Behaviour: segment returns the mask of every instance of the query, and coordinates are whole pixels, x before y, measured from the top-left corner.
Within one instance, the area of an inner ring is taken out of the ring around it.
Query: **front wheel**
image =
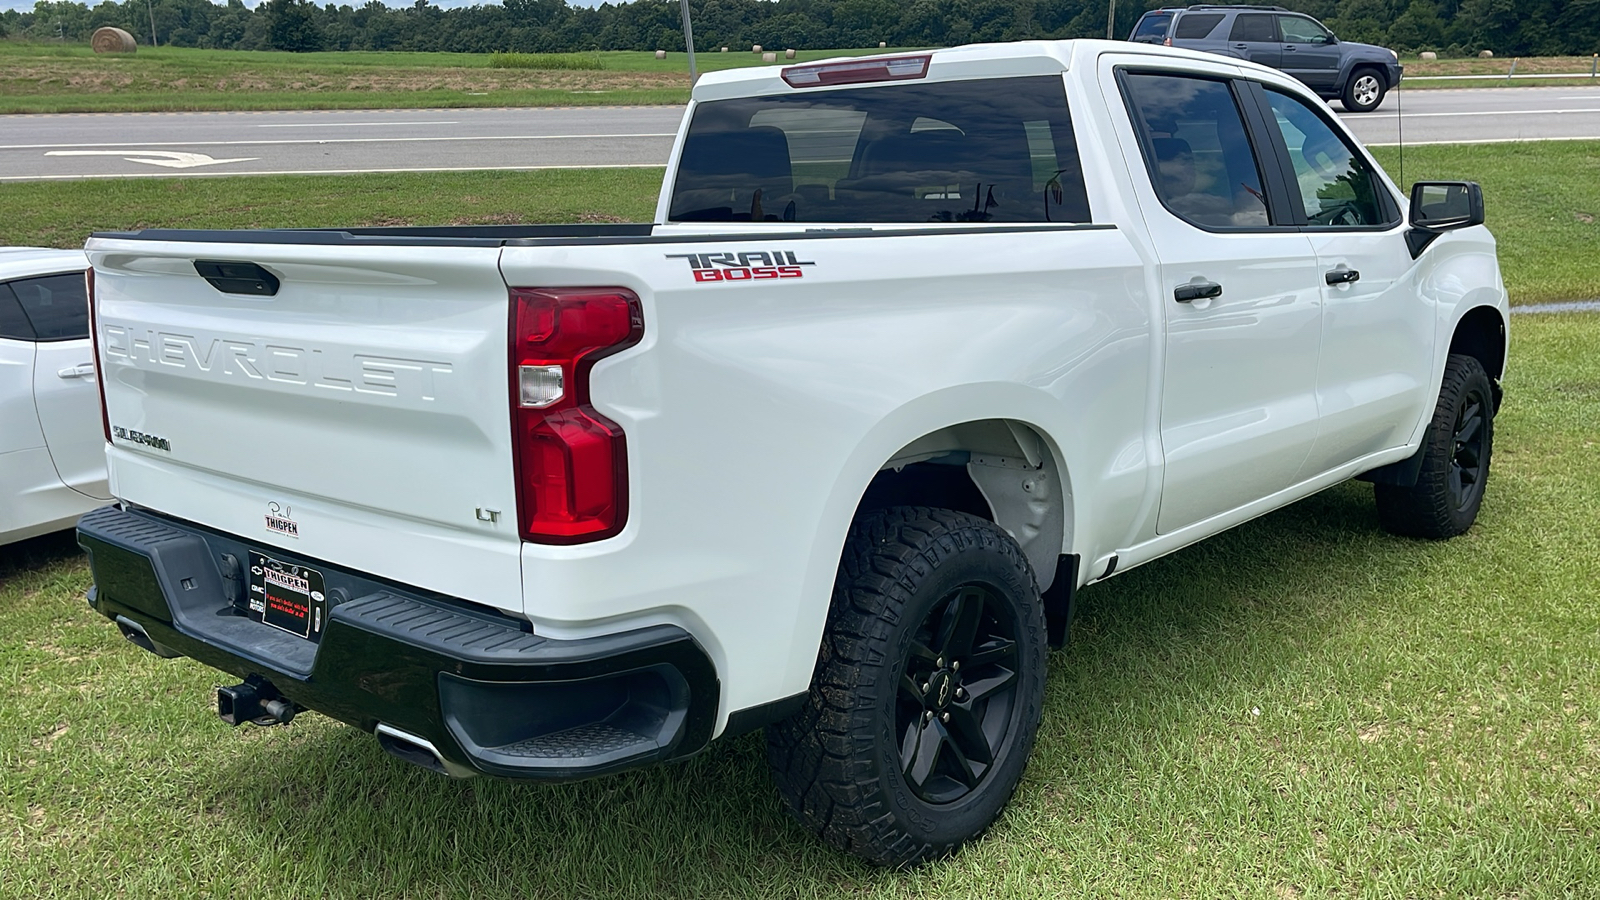
[[[1354,72],[1348,82],[1342,95],[1342,102],[1347,111],[1363,113],[1372,111],[1380,105],[1387,90],[1384,80],[1376,71],[1369,69],[1361,69]]]
[[[1019,783],[1040,722],[1045,675],[1046,627],[1034,573],[1013,538],[994,524],[966,513],[935,509],[900,507],[864,515],[851,528],[838,572],[828,621],[806,707],[767,731],[769,760],[784,802],[799,822],[831,844],[879,865],[905,865],[946,853],[981,833],[995,819]]]
[[[1375,497],[1381,526],[1393,534],[1442,540],[1465,532],[1474,523],[1485,492],[1492,450],[1494,405],[1492,384],[1480,362],[1470,355],[1449,355],[1435,412],[1420,449],[1424,455],[1416,483],[1409,487],[1375,484]]]

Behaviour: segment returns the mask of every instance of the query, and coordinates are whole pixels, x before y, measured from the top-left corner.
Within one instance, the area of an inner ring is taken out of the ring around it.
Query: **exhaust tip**
[[[148,634],[144,626],[122,615],[117,615],[114,621],[123,637],[130,642],[162,658],[178,658],[181,654],[154,641]]]
[[[447,762],[430,741],[380,722],[373,731],[381,748],[397,758],[437,773],[453,777],[469,777],[476,774],[469,769]]]

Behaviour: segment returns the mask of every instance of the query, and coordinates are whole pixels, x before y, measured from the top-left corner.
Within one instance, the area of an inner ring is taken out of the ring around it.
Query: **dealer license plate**
[[[324,579],[321,573],[309,567],[277,560],[258,553],[250,552],[250,616],[267,625],[313,641],[319,640],[326,622],[326,600]]]

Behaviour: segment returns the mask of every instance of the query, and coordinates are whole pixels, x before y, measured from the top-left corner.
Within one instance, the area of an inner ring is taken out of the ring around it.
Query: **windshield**
[[[1159,42],[1166,37],[1171,19],[1171,13],[1149,13],[1140,19],[1129,39],[1133,41],[1152,41]]]
[[[988,222],[1088,222],[1089,211],[1062,81],[1057,75],[1036,77],[890,85],[705,102],[696,106],[675,179],[669,217],[673,221],[765,221],[863,223]]]

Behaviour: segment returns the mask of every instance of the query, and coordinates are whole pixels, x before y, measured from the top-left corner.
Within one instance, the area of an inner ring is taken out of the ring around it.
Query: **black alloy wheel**
[[[915,507],[895,507],[861,514],[851,528],[841,559],[811,687],[805,705],[791,717],[767,728],[768,756],[779,793],[793,817],[828,843],[879,865],[909,865],[948,853],[980,834],[994,821],[1020,782],[1042,716],[1046,650],[1045,618],[1033,570],[1014,539],[996,524],[963,512]]]
[[[986,584],[961,585],[936,602],[913,639],[900,680],[895,729],[899,737],[901,769],[912,792],[929,804],[945,804],[959,799],[978,787],[988,774],[1011,729],[1012,713],[1017,694],[1018,623],[1014,612]]]
[[[1465,391],[1457,405],[1449,471],[1449,487],[1454,509],[1459,512],[1481,498],[1488,432],[1486,412],[1492,404],[1492,399],[1474,383]]]

